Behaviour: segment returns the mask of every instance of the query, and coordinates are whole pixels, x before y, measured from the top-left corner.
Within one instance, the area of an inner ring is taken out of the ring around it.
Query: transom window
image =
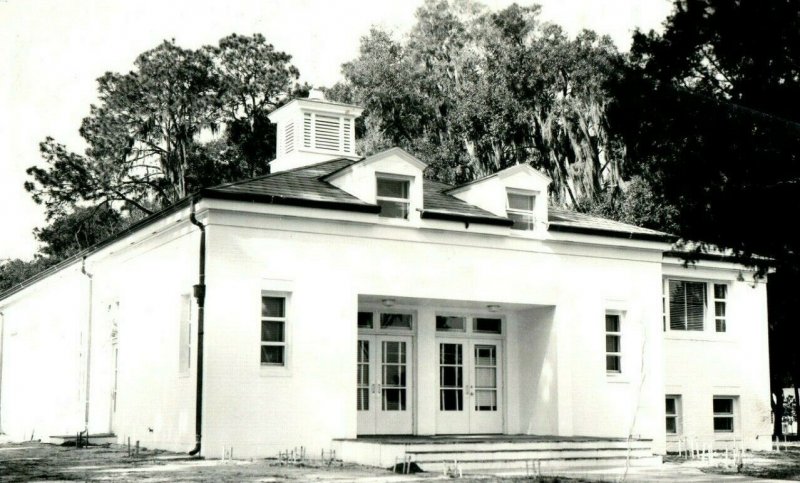
[[[386,312],[365,311],[358,311],[357,324],[359,330],[378,330],[382,331],[391,330],[408,331],[413,329],[413,317],[412,313],[394,312],[390,313]]]
[[[728,286],[724,284],[681,280],[668,280],[664,303],[665,307],[664,315],[665,321],[664,326],[674,331],[704,331],[707,325],[706,321],[714,320],[715,332],[727,332],[727,301]],[[713,305],[708,304],[709,299]]]
[[[442,316],[436,315],[436,331],[443,332],[466,332],[466,317],[448,316]]]
[[[507,191],[507,217],[512,220],[513,224],[511,228],[517,230],[533,230],[535,225],[534,211],[535,203],[535,195],[512,191]]]
[[[666,429],[666,434],[680,434],[680,396],[673,395],[669,395],[665,397]]]
[[[713,423],[715,432],[734,432],[734,398],[730,397],[725,397],[715,396],[713,400],[713,405],[714,419]]]
[[[377,195],[376,200],[381,209],[379,216],[383,217],[392,218],[408,219],[410,202],[409,199],[410,185],[410,181],[401,179],[379,176],[377,179]]]
[[[619,314],[606,314],[605,318],[606,360],[606,369],[607,373],[621,373],[621,327]]]
[[[260,360],[262,365],[271,365],[284,366],[286,359],[286,298],[274,296],[262,296],[261,313],[261,347]]]
[[[473,331],[478,333],[497,334],[502,334],[502,320],[499,318],[485,318],[479,317],[474,319],[473,320]]]

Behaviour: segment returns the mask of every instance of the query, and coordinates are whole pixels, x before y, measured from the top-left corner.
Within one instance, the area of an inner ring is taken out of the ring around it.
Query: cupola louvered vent
[[[294,123],[292,122],[288,122],[285,127],[284,132],[284,153],[291,153],[294,149],[294,138],[295,140]]]
[[[356,158],[355,128],[354,121],[364,110],[356,106],[327,102],[321,96],[305,99],[296,99],[270,113],[269,120],[277,124],[277,158],[270,162],[270,169],[274,172],[312,164],[341,157]]]

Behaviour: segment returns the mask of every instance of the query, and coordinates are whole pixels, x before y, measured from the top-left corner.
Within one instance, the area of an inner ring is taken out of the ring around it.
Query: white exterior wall
[[[655,448],[663,448],[663,357],[653,357],[646,366],[647,380],[640,391],[641,337],[652,354],[662,355],[660,323],[661,252],[548,243],[520,237],[497,237],[393,226],[347,224],[308,219],[242,213],[243,204],[228,203],[235,211],[212,211],[210,218],[207,315],[207,362],[204,455],[220,457],[223,446],[234,446],[237,456],[267,456],[301,445],[312,451],[330,448],[331,439],[356,437],[355,384],[358,295],[387,296],[425,302],[408,308],[415,309],[419,326],[415,341],[418,356],[414,432],[431,435],[438,402],[435,346],[431,344],[431,325],[436,309],[453,303],[500,304],[509,323],[506,338],[508,362],[531,356],[528,365],[506,364],[506,389],[509,411],[505,418],[505,433],[626,436],[632,425],[632,408],[640,408],[633,434],[656,440]],[[287,368],[260,367],[259,359],[260,296],[263,290],[289,294]],[[608,309],[624,310],[625,364],[630,364],[619,381],[610,382],[605,373],[604,313]],[[541,358],[519,343],[527,338],[547,351]]]
[[[79,262],[30,287],[28,296],[0,308],[2,315],[2,372],[0,380],[0,430],[14,440],[19,441],[44,438],[53,435],[75,434],[84,428],[85,360],[86,317],[88,302],[87,281],[80,271]]]
[[[193,347],[191,371],[184,375],[178,374],[178,341],[180,296],[191,293],[192,285],[197,282],[199,231],[187,222],[188,210],[183,210],[88,257],[85,270],[93,276],[89,434],[114,432],[120,441],[140,441],[141,446],[187,451],[194,446],[195,343]],[[57,435],[73,435],[84,429],[89,288],[88,278],[80,272],[81,263],[77,262],[1,302],[4,327],[2,378],[0,382],[0,426],[12,440],[43,439]],[[112,422],[111,397],[113,374],[111,327],[113,317],[118,321],[119,332],[118,389],[116,416]],[[109,311],[109,306],[118,304],[118,310]]]
[[[679,434],[668,436],[668,450],[677,450],[679,439],[715,444],[716,449],[732,446],[734,438],[740,446],[742,440],[746,448],[768,450],[771,446],[772,425],[771,421],[766,282],[753,282],[753,273],[745,271],[743,276],[739,278],[740,271],[727,264],[706,262],[702,268],[680,266],[676,263],[665,265],[665,278],[722,283],[730,284],[727,306],[727,333],[716,333],[713,318],[706,318],[706,330],[700,332],[668,331],[664,333],[666,357],[666,394],[681,396],[681,417]],[[738,399],[734,409],[734,433],[715,433],[713,425],[713,396],[731,396]]]

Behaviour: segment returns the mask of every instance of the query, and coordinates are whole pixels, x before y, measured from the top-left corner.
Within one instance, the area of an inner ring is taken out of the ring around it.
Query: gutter
[[[206,227],[196,217],[195,209],[196,199],[194,196],[190,202],[190,220],[193,225],[197,226],[200,230],[199,265],[198,284],[193,286],[193,293],[197,301],[198,311],[198,317],[197,360],[195,426],[196,436],[196,445],[189,453],[190,456],[199,455],[201,450],[202,432],[202,413],[204,341],[204,311],[206,287],[205,282],[206,238]]]
[[[548,226],[549,231],[590,235],[603,236],[614,238],[671,243],[678,241],[679,237],[663,233],[648,233],[619,231],[602,228],[576,226],[560,224],[555,221],[551,221]]]
[[[89,444],[89,425],[90,403],[91,375],[92,332],[93,298],[93,275],[86,271],[86,255],[82,260],[81,271],[88,279],[88,314],[87,321],[86,364],[85,397],[84,431],[86,436],[85,442],[87,447]],[[80,442],[79,440],[76,444],[77,446]]]

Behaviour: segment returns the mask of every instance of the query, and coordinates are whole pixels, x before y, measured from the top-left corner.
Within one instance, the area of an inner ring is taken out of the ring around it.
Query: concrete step
[[[650,448],[640,448],[629,451],[625,449],[613,448],[565,448],[560,450],[534,449],[523,450],[519,449],[500,451],[502,450],[468,451],[406,451],[407,455],[411,456],[412,460],[417,462],[465,460],[482,461],[505,460],[503,461],[521,460],[581,459],[585,458],[612,457],[625,458],[629,456],[634,457],[642,457],[653,456]]]
[[[484,471],[501,471],[528,470],[532,473],[539,472],[545,474],[556,470],[582,468],[601,468],[624,467],[628,465],[632,467],[654,467],[662,465],[662,457],[652,455],[627,458],[615,456],[606,457],[564,458],[529,460],[469,460],[417,462],[418,466],[423,470],[429,472],[443,472],[448,469],[456,468],[465,473],[474,473]]]
[[[556,451],[570,449],[606,449],[637,450],[641,449],[650,450],[652,446],[652,441],[646,440],[621,441],[607,440],[600,441],[576,441],[548,442],[529,441],[513,442],[451,442],[416,444],[414,443],[401,445],[407,452],[413,452],[417,453],[435,451],[449,451],[454,452],[467,451],[471,452],[478,451],[493,451],[520,450],[524,451],[551,450]],[[382,442],[383,446],[395,445],[396,443],[387,444]]]

